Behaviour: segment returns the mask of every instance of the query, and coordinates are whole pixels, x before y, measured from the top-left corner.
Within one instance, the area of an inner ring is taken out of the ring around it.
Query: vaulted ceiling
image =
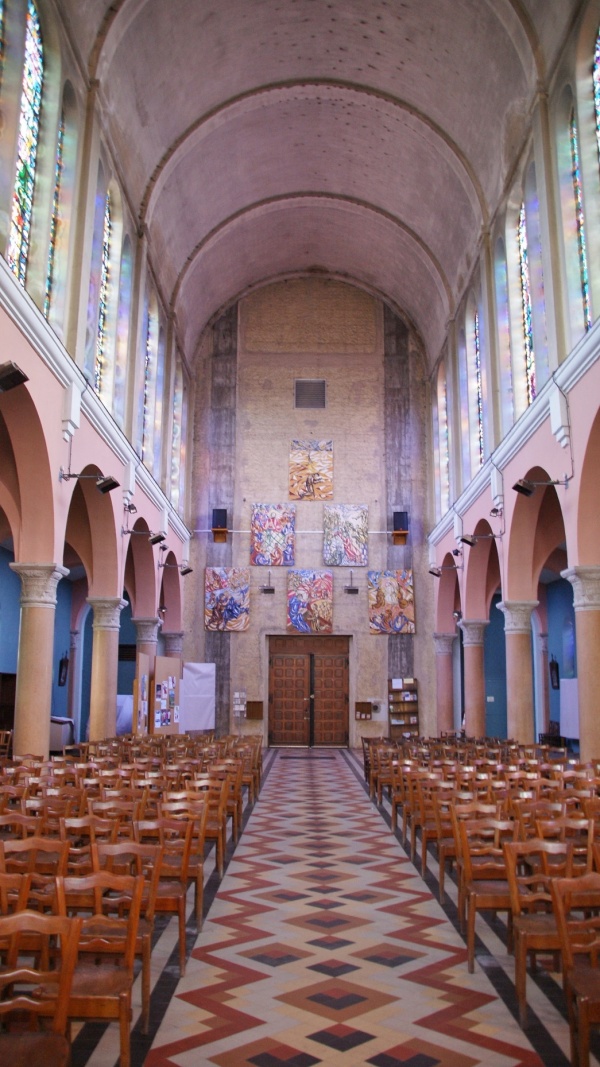
[[[208,320],[232,299],[269,280],[317,269],[351,281],[385,298],[408,316],[422,334],[431,364],[438,356],[447,325],[471,271],[481,232],[489,225],[522,142],[535,95],[551,72],[582,0],[310,0],[56,0],[88,77],[98,80],[104,120],[128,199],[148,235],[150,252],[161,290],[171,305],[189,356]]]

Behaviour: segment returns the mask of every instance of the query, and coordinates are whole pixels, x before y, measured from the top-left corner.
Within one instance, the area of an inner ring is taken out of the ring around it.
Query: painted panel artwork
[[[368,507],[364,505],[324,505],[324,565],[329,566],[368,566]]]
[[[381,634],[415,633],[413,582],[413,573],[411,569],[395,571],[367,571],[367,580],[369,620],[369,629],[372,634]]]
[[[205,630],[245,632],[249,626],[249,591],[250,573],[249,568],[213,568],[207,567],[205,571]]]
[[[289,498],[295,500],[318,500],[333,499],[333,441],[305,440],[307,441],[294,440],[291,442],[289,472]]]
[[[269,504],[254,504],[252,508],[251,521],[251,564],[255,566],[293,566],[295,547],[295,505]]]
[[[333,576],[331,571],[291,570],[288,574],[288,592],[287,629],[288,633],[313,634],[325,634],[332,633],[333,625]]]

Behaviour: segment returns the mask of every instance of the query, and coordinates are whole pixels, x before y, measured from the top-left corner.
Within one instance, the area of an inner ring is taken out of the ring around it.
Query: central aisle
[[[365,792],[356,762],[348,752],[281,750],[275,753],[261,792],[237,848],[147,1060],[148,1066],[216,1064],[225,1067],[309,1067],[320,1063],[385,1067],[544,1067],[540,1059],[482,971],[468,976],[465,945]]]

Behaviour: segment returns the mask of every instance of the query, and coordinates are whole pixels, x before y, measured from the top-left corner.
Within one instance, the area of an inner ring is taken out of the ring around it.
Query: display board
[[[185,662],[183,666],[183,675],[180,690],[180,732],[214,730],[216,701],[215,695],[216,683],[216,665],[213,663]]]
[[[180,688],[182,664],[178,657],[157,656],[155,660],[154,675],[150,690],[151,699],[149,723],[149,729],[151,734],[176,734],[180,732]]]
[[[146,736],[149,731],[149,701],[151,676],[150,675],[150,658],[147,653],[138,652],[136,666],[136,676],[134,680],[133,705],[135,712],[132,717],[131,731],[138,736]]]

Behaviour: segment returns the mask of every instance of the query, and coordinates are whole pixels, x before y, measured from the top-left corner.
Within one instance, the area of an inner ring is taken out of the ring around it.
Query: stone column
[[[82,636],[80,630],[70,630],[68,687],[68,703],[69,715],[73,718],[75,725],[74,731],[76,740],[80,740],[81,716],[81,644]]]
[[[162,636],[164,643],[164,653],[166,657],[182,657],[183,640],[184,636],[184,631],[179,632],[163,632]]]
[[[147,654],[153,663],[156,656],[159,622],[158,617],[151,618],[131,619],[136,629],[136,640],[137,652]]]
[[[539,601],[505,601],[498,604],[498,608],[504,613],[505,621],[507,690],[507,731],[509,739],[513,739],[522,744],[530,744],[534,742],[534,715],[531,643],[531,615]]]
[[[14,754],[19,755],[30,753],[48,758],[49,746],[53,669],[56,593],[58,582],[70,572],[65,568],[54,564],[10,563],[10,567],[21,579],[21,604],[13,744]]]
[[[585,761],[600,757],[600,679],[598,669],[600,646],[600,566],[577,566],[562,572],[562,576],[572,584],[574,592],[578,680],[580,758]]]
[[[539,633],[537,644],[538,652],[539,700],[541,731],[547,734],[549,727],[549,711],[550,707],[549,690],[548,642],[548,633]]]
[[[120,613],[126,602],[118,598],[100,598],[92,597],[87,599],[93,610],[93,638],[89,729],[89,740],[94,741],[116,736],[116,709]]]
[[[436,659],[437,730],[439,735],[443,731],[451,733],[454,729],[453,680],[453,647],[455,635],[451,633],[435,633],[433,637]]]
[[[458,624],[462,632],[463,640],[464,688],[463,692],[465,721],[465,729],[467,736],[480,738],[486,736],[486,712],[484,658],[484,632],[489,620],[469,620],[461,619]]]

